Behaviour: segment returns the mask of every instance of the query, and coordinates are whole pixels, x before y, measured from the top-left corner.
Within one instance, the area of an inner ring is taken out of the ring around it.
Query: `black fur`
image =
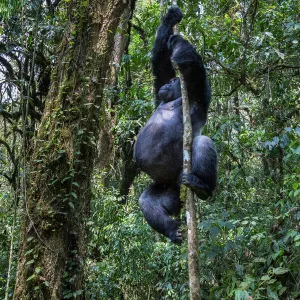
[[[192,45],[182,37],[178,35],[173,35],[173,26],[182,20],[182,11],[176,7],[171,7],[163,19],[158,30],[152,54],[152,60],[155,96],[158,107],[139,134],[135,146],[134,156],[138,166],[155,181],[143,192],[139,200],[139,204],[147,221],[152,228],[168,237],[175,243],[181,242],[182,238],[179,229],[180,222],[169,217],[178,215],[180,211],[180,182],[192,188],[199,198],[206,199],[212,194],[216,186],[217,170],[217,155],[211,139],[201,135],[201,130],[206,122],[211,93],[205,69],[201,57]],[[172,65],[171,59],[177,63],[186,83],[189,97],[193,134],[192,157],[192,174],[182,174],[183,154],[183,132],[182,109],[180,82],[175,76],[175,72]]]

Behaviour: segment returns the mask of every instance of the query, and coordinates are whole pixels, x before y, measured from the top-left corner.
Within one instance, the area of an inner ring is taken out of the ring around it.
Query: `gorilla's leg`
[[[175,243],[179,243],[183,240],[181,234],[179,230],[180,222],[176,220],[170,218],[170,215],[177,216],[180,212],[181,204],[179,196],[179,186],[175,185],[165,185],[154,182],[143,192],[139,199],[139,205],[143,213],[145,218],[150,226],[157,231],[169,238]]]
[[[193,190],[200,199],[206,199],[211,196],[216,186],[217,174],[217,154],[213,143],[211,139],[205,136],[197,136],[193,139],[192,152],[192,174],[182,174],[182,183],[189,187],[193,189]]]

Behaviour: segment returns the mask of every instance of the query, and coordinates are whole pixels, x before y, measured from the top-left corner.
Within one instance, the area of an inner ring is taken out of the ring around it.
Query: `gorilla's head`
[[[171,79],[169,83],[161,87],[158,93],[159,100],[163,101],[164,102],[169,102],[181,97],[181,90],[180,81],[178,77]]]

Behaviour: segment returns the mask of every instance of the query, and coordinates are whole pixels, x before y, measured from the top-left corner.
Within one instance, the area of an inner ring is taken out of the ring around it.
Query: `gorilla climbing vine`
[[[156,38],[152,52],[152,66],[154,78],[154,84],[155,100],[158,107],[138,135],[135,147],[134,157],[139,168],[150,176],[153,180],[149,187],[140,195],[139,205],[147,221],[152,228],[169,238],[175,243],[179,243],[183,240],[179,229],[180,221],[170,217],[178,216],[181,208],[180,193],[180,184],[182,183],[191,188],[200,199],[206,199],[211,196],[216,186],[217,174],[217,154],[213,142],[209,137],[201,135],[201,131],[206,122],[211,95],[211,91],[206,72],[202,59],[192,44],[179,35],[173,35],[173,26],[180,22],[182,18],[182,11],[176,7],[171,7],[163,18],[157,32]],[[193,137],[192,148],[192,174],[186,174],[182,172],[183,160],[183,128],[182,105],[180,81],[176,76],[175,71],[172,65],[172,60],[177,64],[186,84],[189,98]]]

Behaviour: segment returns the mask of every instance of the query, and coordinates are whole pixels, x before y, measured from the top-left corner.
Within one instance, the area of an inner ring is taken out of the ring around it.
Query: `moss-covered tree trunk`
[[[68,26],[60,48],[56,69],[52,77],[52,85],[31,158],[27,181],[27,194],[24,204],[24,216],[21,237],[18,269],[14,299],[46,299],[83,298],[84,264],[87,242],[85,221],[89,215],[90,185],[96,141],[98,136],[100,108],[109,60],[113,46],[114,33],[126,3],[124,0],[71,0],[67,5]]]

